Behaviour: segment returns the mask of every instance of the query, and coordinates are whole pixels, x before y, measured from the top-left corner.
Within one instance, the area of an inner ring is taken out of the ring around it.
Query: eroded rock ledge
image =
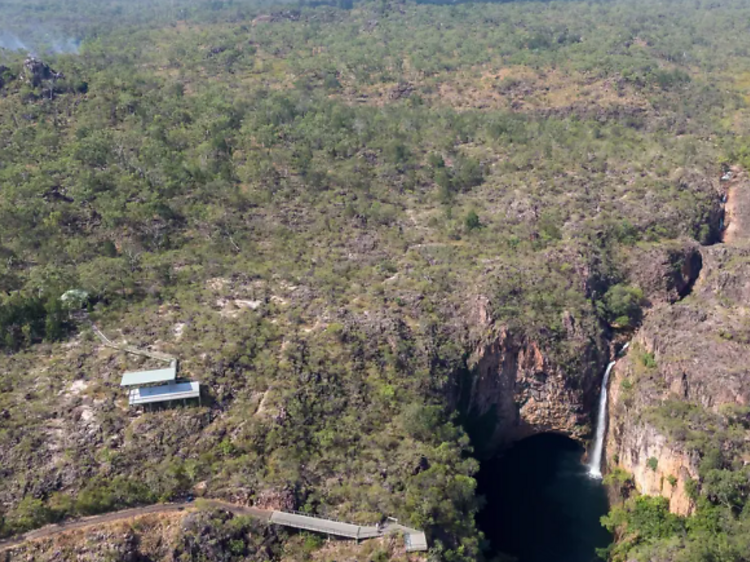
[[[479,456],[489,455],[513,442],[537,433],[558,432],[583,442],[590,437],[603,373],[622,337],[614,338],[603,325],[601,331],[584,326],[582,321],[569,312],[563,312],[562,322],[565,332],[565,343],[569,348],[568,356],[562,359],[549,339],[521,334],[493,320],[488,298],[478,297],[472,315],[477,333],[483,333],[472,349],[467,362],[468,371],[458,378],[455,406],[462,414]],[[664,244],[633,248],[622,260],[628,281],[642,289],[647,307],[667,306],[683,298],[691,292],[704,263],[698,243],[685,238]],[[595,267],[576,267],[577,281],[590,297],[607,289]]]
[[[471,315],[474,337],[466,363],[466,371],[457,375],[452,400],[454,409],[461,413],[463,424],[471,436],[476,455],[480,458],[490,456],[514,442],[537,433],[558,432],[583,442],[591,432],[590,415],[597,396],[599,380],[608,360],[609,352],[604,334],[599,328],[567,311],[562,312],[561,324],[565,332],[566,354],[561,354],[550,339],[525,333],[493,319],[488,298],[478,297]]]
[[[671,512],[683,515],[691,513],[695,507],[687,491],[689,481],[698,479],[700,457],[679,419],[677,409],[691,409],[689,416],[694,426],[699,415],[718,415],[729,405],[750,405],[750,377],[747,370],[750,363],[750,330],[746,321],[750,298],[750,249],[745,245],[729,246],[717,245],[701,249],[703,268],[691,296],[675,304],[661,303],[650,312],[633,342],[627,356],[618,362],[611,380],[607,456],[609,468],[620,467],[633,474],[635,485],[640,492],[652,495],[661,495],[669,499]]]
[[[522,337],[515,337],[505,329],[500,329],[494,340],[479,345],[470,359],[473,373],[465,389],[470,415],[477,419],[484,419],[484,434],[488,448],[493,449],[534,434],[551,431],[563,433],[582,441],[590,431],[589,412],[595,390],[596,380],[603,359],[596,348],[581,345],[581,352],[590,355],[590,368],[578,377],[571,377],[545,353],[539,343]]]

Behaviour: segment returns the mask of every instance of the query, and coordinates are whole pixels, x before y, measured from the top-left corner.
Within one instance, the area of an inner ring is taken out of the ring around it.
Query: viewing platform
[[[399,532],[404,535],[406,551],[411,552],[427,551],[428,547],[425,532],[403,526],[397,523],[390,523],[380,526],[363,526],[326,519],[298,513],[275,511],[270,515],[270,522],[278,525],[345,538],[357,540],[376,538]]]

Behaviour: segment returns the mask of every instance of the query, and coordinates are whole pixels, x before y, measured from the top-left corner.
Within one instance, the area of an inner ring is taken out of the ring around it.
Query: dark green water
[[[479,493],[486,498],[487,504],[478,517],[478,525],[492,545],[488,558],[501,554],[514,556],[520,562],[590,562],[599,560],[595,553],[596,547],[606,547],[611,541],[611,535],[600,525],[599,518],[609,510],[606,493],[601,481],[590,478],[581,459],[585,450],[575,442],[561,435],[543,434],[523,440],[496,458],[483,462],[478,477]]]

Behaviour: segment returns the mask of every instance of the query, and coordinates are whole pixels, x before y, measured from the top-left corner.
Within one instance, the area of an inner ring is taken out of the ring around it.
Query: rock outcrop
[[[691,240],[681,239],[671,243],[656,245],[649,248],[639,248],[628,257],[625,267],[629,283],[636,285],[642,290],[649,306],[665,303],[675,303],[689,294],[701,271],[703,260],[698,244]]]
[[[707,416],[720,416],[725,407],[750,405],[750,346],[750,327],[747,321],[750,296],[750,247],[716,245],[702,249],[702,273],[690,296],[676,304],[663,303],[656,305],[648,315],[632,344],[627,356],[617,363],[611,383],[607,456],[609,467],[619,466],[633,474],[637,489],[644,493],[661,495],[668,498],[672,512],[685,515],[695,508],[686,491],[687,481],[699,478],[700,453],[689,439],[689,423],[706,432],[700,425]],[[691,408],[687,423],[674,411]]]
[[[48,65],[36,57],[30,56],[24,62],[22,74],[22,80],[28,83],[34,87],[39,87],[46,81],[55,81],[65,78],[63,74],[55,71]]]
[[[562,323],[567,334],[567,343],[575,348],[576,366],[562,365],[559,356],[552,352],[550,342],[517,333],[508,327],[494,322],[486,299],[478,299],[473,315],[475,326],[481,326],[485,336],[479,339],[468,359],[468,370],[458,380],[456,406],[461,413],[478,455],[490,455],[513,442],[538,433],[558,432],[583,442],[591,432],[591,415],[598,392],[598,386],[609,355],[603,339],[589,336],[570,312],[563,313]]]

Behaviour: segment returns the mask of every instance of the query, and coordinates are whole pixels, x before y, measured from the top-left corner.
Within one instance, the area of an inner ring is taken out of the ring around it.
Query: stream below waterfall
[[[584,448],[574,441],[558,434],[541,434],[520,441],[501,455],[482,463],[478,477],[478,493],[485,497],[487,503],[476,519],[490,545],[488,558],[505,555],[513,556],[519,562],[591,562],[597,560],[596,549],[607,546],[613,537],[600,525],[600,517],[608,512],[607,495],[601,479],[591,477],[588,466],[583,463]]]

